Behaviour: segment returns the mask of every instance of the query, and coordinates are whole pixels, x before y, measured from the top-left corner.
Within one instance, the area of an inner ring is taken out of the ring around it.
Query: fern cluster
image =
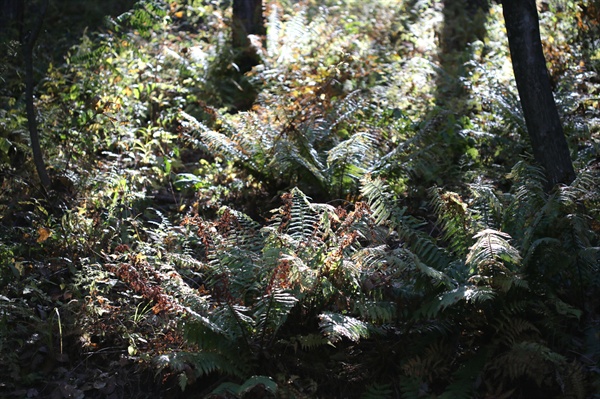
[[[81,295],[85,316],[78,326],[91,332],[81,338],[83,349],[94,348],[93,339],[112,337],[132,358],[143,352],[166,381],[174,376],[182,389],[199,388],[200,394],[242,398],[258,392],[278,397],[453,398],[506,397],[585,397],[600,385],[595,363],[600,357],[596,316],[600,289],[597,172],[592,144],[578,159],[581,172],[575,183],[545,193],[544,173],[525,157],[524,123],[515,92],[505,76],[488,72],[502,69],[506,57],[490,54],[488,43],[471,43],[474,60],[463,67],[472,74],[461,82],[474,94],[463,117],[434,107],[429,84],[441,70],[430,57],[435,39],[435,18],[417,18],[417,14],[435,15],[434,2],[371,3],[351,0],[341,8],[316,8],[312,0],[281,9],[279,1],[268,4],[268,37],[255,43],[262,63],[245,75],[233,74],[235,57],[224,33],[228,13],[221,2],[140,2],[132,11],[111,22],[121,36],[105,35],[97,46],[88,36],[67,60],[76,65],[69,72],[50,70],[41,107],[58,121],[47,129],[59,139],[62,163],[93,158],[95,177],[81,164],[72,179],[95,194],[81,197],[81,206],[53,215],[34,202],[36,224],[10,232],[16,237],[70,253],[78,268],[72,284]],[[15,302],[0,296],[0,330],[8,332],[6,320],[35,320]],[[6,259],[2,281],[19,276],[17,248],[1,244],[0,252]],[[214,35],[173,22],[185,17],[221,33]],[[488,31],[497,41],[500,21],[490,17]],[[10,128],[23,123],[8,111],[2,115]],[[235,102],[255,90],[247,108]],[[3,354],[15,336],[8,336],[0,344]],[[6,155],[6,143],[0,143],[0,162]]]

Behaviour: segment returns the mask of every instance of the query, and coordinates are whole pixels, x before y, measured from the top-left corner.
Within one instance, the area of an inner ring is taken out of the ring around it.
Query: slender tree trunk
[[[51,184],[51,180],[47,172],[42,153],[34,105],[34,88],[33,63],[33,50],[41,29],[48,5],[48,0],[44,0],[37,20],[32,28],[32,31],[27,33],[22,39],[22,48],[25,64],[25,69],[26,97],[25,95],[27,117],[34,163],[43,188],[49,188]]]
[[[263,17],[262,0],[233,0],[232,35],[232,43],[234,48],[241,53],[237,56],[236,62],[241,72],[245,73],[260,62],[260,59],[250,42],[248,35],[264,35],[266,31]]]
[[[233,0],[233,24],[232,28],[233,34],[233,43],[235,47],[244,47],[250,44],[249,43],[247,36],[252,34],[257,35],[264,35],[266,32],[263,18],[262,5],[262,0]]]
[[[569,184],[574,180],[575,175],[567,144],[554,100],[541,42],[539,27],[539,20],[535,0],[502,0],[503,9],[514,73],[527,127],[536,161],[544,167],[547,179],[547,190],[551,189],[555,184]]]

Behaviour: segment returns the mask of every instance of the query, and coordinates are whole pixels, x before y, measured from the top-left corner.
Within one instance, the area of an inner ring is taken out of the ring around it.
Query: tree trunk
[[[48,5],[48,0],[44,0],[41,7],[40,13],[32,28],[32,31],[27,33],[22,39],[22,48],[25,64],[25,73],[26,93],[25,97],[27,117],[34,163],[42,185],[45,189],[51,187],[51,181],[46,169],[40,144],[38,128],[34,105],[34,87],[33,64],[33,53],[34,47],[40,32]]]
[[[514,73],[527,128],[532,144],[534,157],[545,169],[548,190],[558,183],[569,184],[574,180],[575,175],[567,144],[554,100],[541,42],[539,27],[539,22],[535,0],[502,0],[503,9]]]
[[[262,7],[262,0],[233,0],[233,16],[232,25],[233,41],[234,47],[245,47],[249,45],[248,35],[264,35],[266,32],[263,18]]]

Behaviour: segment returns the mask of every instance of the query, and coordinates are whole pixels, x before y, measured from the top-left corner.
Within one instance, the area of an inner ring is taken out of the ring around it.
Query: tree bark
[[[527,128],[531,141],[535,160],[544,167],[547,179],[547,191],[557,184],[569,184],[574,180],[575,174],[556,105],[554,100],[541,42],[539,26],[539,20],[535,0],[502,0],[503,11],[508,38],[514,73]]]
[[[39,134],[34,105],[34,88],[33,63],[33,50],[41,29],[48,5],[48,0],[44,0],[38,18],[33,27],[32,31],[25,35],[22,40],[22,47],[25,64],[25,75],[26,91],[25,96],[27,117],[34,163],[42,186],[46,189],[51,186],[51,180],[47,172],[44,161],[39,138]]]
[[[264,35],[266,31],[263,18],[262,7],[262,0],[233,0],[233,27],[232,25],[233,40],[234,47],[245,47],[249,45],[248,35]]]

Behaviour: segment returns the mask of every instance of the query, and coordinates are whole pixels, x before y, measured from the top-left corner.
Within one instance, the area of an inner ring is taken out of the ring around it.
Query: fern
[[[254,313],[253,317],[256,322],[256,328],[260,331],[261,341],[264,343],[267,338],[267,334],[274,336],[283,325],[292,309],[299,300],[292,294],[278,290],[267,294],[258,300],[254,306]]]
[[[319,224],[319,216],[310,203],[309,198],[297,188],[295,188],[290,192],[289,202],[289,221],[285,226],[284,232],[298,242],[298,245],[305,244],[314,238]]]
[[[459,194],[452,192],[442,192],[438,189],[431,189],[430,193],[432,197],[432,204],[444,232],[443,239],[448,242],[448,247],[459,256],[463,256],[466,252],[471,243],[472,231],[472,219],[471,212],[467,204],[461,198]]]
[[[306,335],[299,335],[292,337],[292,342],[295,347],[299,346],[302,350],[307,351],[314,350],[328,344],[328,339],[321,334],[310,334]]]
[[[377,141],[375,137],[368,133],[356,133],[347,140],[341,142],[332,149],[328,151],[327,163],[328,167],[328,174],[332,176],[333,183],[338,185],[340,193],[344,191],[343,188],[357,186],[359,181],[362,177],[373,165],[378,156],[377,147]]]
[[[444,309],[455,305],[461,301],[474,304],[480,304],[487,301],[493,300],[496,295],[492,289],[488,287],[466,286],[461,286],[453,290],[445,292],[438,297],[436,301],[436,308],[432,315],[433,316],[438,312]]]
[[[488,355],[487,351],[484,349],[479,349],[475,354],[455,371],[452,374],[452,382],[445,388],[444,393],[440,395],[440,399],[471,398],[475,396],[475,391],[478,384],[477,379],[481,377],[483,368],[486,363]]]
[[[252,376],[243,383],[239,384],[228,382],[221,384],[211,392],[211,395],[226,395],[230,393],[236,395],[236,397],[242,397],[256,387],[259,386],[272,394],[276,394],[277,390],[277,384],[272,378],[265,376]]]
[[[331,343],[334,343],[344,338],[357,342],[362,338],[368,338],[370,334],[370,329],[368,324],[356,318],[336,313],[327,312],[321,314],[319,317],[320,320],[319,325],[322,331],[328,338]]]
[[[234,161],[244,162],[248,160],[241,147],[231,138],[223,134],[210,129],[202,123],[192,116],[180,110],[180,114],[184,121],[183,126],[190,128],[192,134],[199,139],[209,152],[223,156]]]
[[[559,367],[565,363],[565,358],[554,352],[544,345],[536,342],[531,342],[525,341],[514,344],[508,352],[498,357],[494,362],[492,368],[496,370],[499,376],[506,378],[510,381],[515,381],[522,377],[526,377],[531,380],[535,381],[538,387],[543,387],[547,380]]]
[[[501,218],[504,211],[504,205],[491,185],[480,183],[470,184],[469,188],[474,197],[470,205],[470,209],[475,213],[474,221],[478,227],[478,230],[482,230],[488,228],[497,230],[501,222]]]
[[[230,375],[237,376],[243,376],[247,370],[239,367],[241,363],[235,362],[233,358],[229,358],[218,353],[206,352],[198,352],[194,353],[188,352],[174,352],[172,353],[158,356],[154,360],[155,365],[159,371],[169,368],[178,373],[185,373],[185,371],[193,371],[193,378],[199,378],[217,371]]]
[[[380,178],[373,179],[367,176],[362,181],[361,194],[366,198],[368,203],[372,210],[375,223],[380,224],[387,223],[391,228],[396,230],[400,239],[406,242],[407,247],[426,264],[439,270],[446,268],[449,262],[445,251],[436,245],[432,238],[419,230],[424,224],[411,216],[406,214],[406,208],[400,208],[389,186]]]
[[[478,273],[494,277],[496,273],[507,276],[512,275],[517,271],[521,261],[521,257],[518,251],[507,242],[511,238],[508,234],[489,229],[486,229],[476,234],[474,237],[478,241],[471,247],[466,259],[466,265],[470,267],[471,273]]]
[[[397,308],[395,303],[390,301],[377,300],[370,300],[366,299],[364,300],[357,300],[354,306],[354,311],[360,315],[361,319],[365,320],[375,325],[380,324],[389,324],[396,320],[397,312]]]

